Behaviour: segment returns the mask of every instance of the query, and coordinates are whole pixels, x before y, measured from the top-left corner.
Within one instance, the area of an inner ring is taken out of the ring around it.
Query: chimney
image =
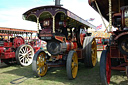
[[[64,6],[60,4],[60,0],[55,0],[55,6]]]

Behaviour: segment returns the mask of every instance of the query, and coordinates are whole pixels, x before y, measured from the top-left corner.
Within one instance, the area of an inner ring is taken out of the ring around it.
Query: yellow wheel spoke
[[[37,70],[37,71],[41,71],[40,70],[41,67],[38,67]]]
[[[94,44],[96,42],[93,40],[92,44]]]
[[[96,51],[97,48],[96,45],[96,41],[94,39],[92,42],[92,49],[91,47],[92,52],[91,57],[92,55],[92,63],[94,67],[96,63],[97,54]]]
[[[76,53],[74,53],[72,59],[73,60],[72,65],[72,72],[73,78],[75,78],[77,74],[78,66],[78,61]]]
[[[96,57],[95,56],[95,52],[92,53],[92,58]]]
[[[95,48],[94,46],[92,49],[93,51],[97,49]]]
[[[74,63],[72,61],[72,66],[70,67],[74,67]]]

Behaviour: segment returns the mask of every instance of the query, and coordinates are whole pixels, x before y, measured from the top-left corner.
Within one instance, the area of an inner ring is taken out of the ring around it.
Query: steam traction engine
[[[26,43],[24,38],[20,36],[15,36],[18,34],[26,34],[26,38],[27,38],[27,34],[32,34],[32,33],[37,31],[24,30],[18,29],[6,28],[2,28],[1,26],[0,31],[1,35],[0,40],[0,60],[8,65],[12,65],[16,63],[17,63],[23,66],[27,66],[31,64],[33,60],[34,54],[34,49],[35,51],[35,52],[39,50],[40,49],[39,47],[35,47],[32,43],[28,42],[27,41]],[[8,39],[5,39],[6,38]]]
[[[95,38],[91,37],[90,38],[90,33],[87,33],[84,28],[92,27],[92,28],[96,27],[86,21],[76,15],[68,10],[59,6],[44,6],[40,7],[34,8],[28,11],[23,14],[25,19],[31,21],[37,22],[38,30],[39,32],[37,33],[39,38],[39,39],[43,40],[47,42],[47,50],[49,53],[48,55],[44,50],[40,50],[35,54],[34,59],[32,64],[32,68],[36,76],[43,76],[46,74],[48,67],[54,67],[65,66],[66,64],[67,74],[69,79],[73,79],[76,78],[77,73],[78,69],[78,58],[79,60],[79,61],[84,62],[85,66],[92,67],[93,67],[96,65],[97,59],[97,51]],[[40,28],[39,30],[39,26],[40,24]]]
[[[111,73],[111,69],[114,70],[126,71],[127,78],[128,76],[128,0],[103,0],[105,1],[99,0],[89,0],[89,4],[93,7],[94,7],[95,10],[99,12],[98,10],[99,8],[101,12],[105,19],[109,20],[110,24],[108,25],[111,25],[111,21],[114,27],[118,29],[117,30],[109,33],[113,33],[112,34],[109,40],[109,44],[107,46],[106,50],[103,50],[101,55],[100,64],[100,73],[101,81],[103,85],[108,85],[110,83]],[[108,11],[109,13],[109,18],[107,15]],[[109,3],[109,7],[108,5]],[[112,14],[112,18],[111,16]],[[103,4],[104,3],[106,4]]]

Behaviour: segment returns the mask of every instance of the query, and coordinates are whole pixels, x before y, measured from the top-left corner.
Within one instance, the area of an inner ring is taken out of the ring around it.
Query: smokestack
[[[60,4],[60,0],[55,0],[55,6],[64,6]]]

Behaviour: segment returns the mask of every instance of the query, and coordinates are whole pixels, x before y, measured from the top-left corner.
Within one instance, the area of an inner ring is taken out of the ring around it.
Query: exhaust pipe
[[[55,6],[64,6],[60,4],[60,0],[55,0]]]

